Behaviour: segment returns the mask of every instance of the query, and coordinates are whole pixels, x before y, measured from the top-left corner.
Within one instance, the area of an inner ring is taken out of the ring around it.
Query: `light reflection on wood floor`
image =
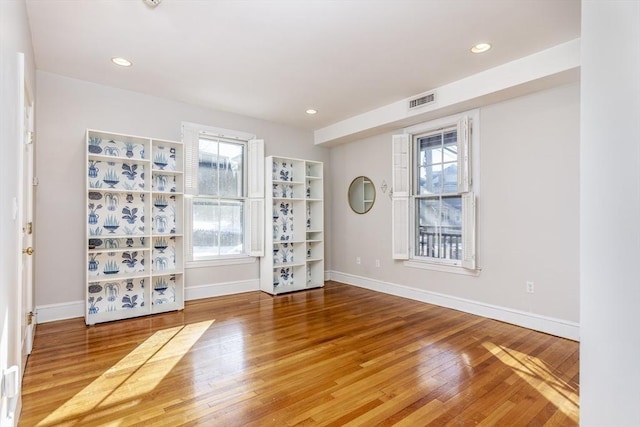
[[[438,425],[572,426],[578,424],[578,343],[480,317],[328,281],[326,288],[276,297],[258,292],[188,302],[184,311],[87,327],[78,319],[38,325],[34,350],[25,373],[21,426],[121,426],[138,425],[171,426],[186,425],[227,426],[347,425],[358,426],[389,425],[407,426]]]

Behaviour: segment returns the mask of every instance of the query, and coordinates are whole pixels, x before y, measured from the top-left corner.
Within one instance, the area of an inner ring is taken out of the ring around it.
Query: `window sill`
[[[424,261],[411,260],[407,261],[404,261],[404,265],[408,267],[430,270],[449,273],[478,277],[482,269],[477,268],[474,270],[467,269],[463,267],[458,265],[439,263]]]
[[[201,260],[189,261],[185,263],[185,268],[189,269],[198,268],[202,268],[215,267],[236,265],[249,264],[257,262],[257,258],[250,256],[239,256],[235,257],[212,259],[205,259]]]

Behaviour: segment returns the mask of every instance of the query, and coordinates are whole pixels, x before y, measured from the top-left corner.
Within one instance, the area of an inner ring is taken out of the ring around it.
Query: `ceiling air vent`
[[[419,108],[435,102],[435,92],[432,92],[409,100],[408,106],[410,110]]]

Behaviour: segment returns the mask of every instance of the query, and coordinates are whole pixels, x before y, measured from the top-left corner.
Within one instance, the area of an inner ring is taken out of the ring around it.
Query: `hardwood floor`
[[[28,362],[23,385],[23,406],[20,426],[152,425],[157,426],[201,425],[208,426],[288,426],[292,425],[355,426],[445,426],[572,426],[578,424],[578,343],[468,314],[329,281],[325,288],[275,297],[256,292],[188,302],[184,311],[87,327],[82,318],[38,325],[34,350]]]

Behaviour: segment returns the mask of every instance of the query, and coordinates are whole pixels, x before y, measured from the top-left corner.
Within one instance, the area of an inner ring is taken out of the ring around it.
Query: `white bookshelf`
[[[86,264],[86,303],[85,320],[88,325],[121,319],[180,309],[184,308],[184,247],[183,222],[184,159],[182,143],[92,130],[87,130],[86,141]]]
[[[261,290],[274,295],[324,286],[324,243],[323,164],[320,162],[273,156],[268,156],[265,161],[266,180],[265,195],[265,254],[261,261]]]

